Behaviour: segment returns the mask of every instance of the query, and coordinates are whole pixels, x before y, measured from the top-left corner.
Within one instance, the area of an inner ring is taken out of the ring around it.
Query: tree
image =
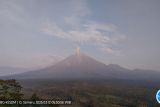
[[[21,86],[16,80],[12,79],[10,80],[0,80],[0,99],[3,100],[18,100],[22,99],[23,94],[21,92],[22,87]]]
[[[38,97],[36,93],[33,93],[30,99],[33,101],[40,100],[40,98]]]

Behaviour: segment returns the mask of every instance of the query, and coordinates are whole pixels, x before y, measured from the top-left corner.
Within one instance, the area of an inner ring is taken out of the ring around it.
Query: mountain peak
[[[80,48],[78,46],[75,50],[76,55],[79,56],[80,54]]]
[[[54,65],[38,70],[27,72],[21,74],[17,74],[6,77],[3,78],[7,79],[6,78],[26,79],[107,79],[105,78],[110,79],[150,79],[150,77],[158,79],[160,74],[159,72],[155,72],[147,71],[149,72],[143,71],[131,72],[131,70],[127,69],[115,64],[112,64],[106,65],[83,53],[80,53],[80,48],[76,48],[76,54],[70,56],[66,58]],[[145,73],[147,74],[145,76],[144,73]]]

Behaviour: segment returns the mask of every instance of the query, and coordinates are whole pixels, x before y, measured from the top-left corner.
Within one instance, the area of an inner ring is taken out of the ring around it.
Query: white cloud
[[[98,46],[100,48],[105,47],[108,51],[105,51],[111,53],[116,53],[117,51],[112,52],[110,51],[108,46],[116,45],[118,42],[125,39],[125,35],[121,33],[118,31],[116,26],[111,24],[101,24],[93,23],[82,25],[81,24],[81,29],[77,29],[75,30],[71,29],[66,31],[61,28],[56,24],[55,23],[51,24],[52,23],[47,23],[45,27],[43,28],[42,29],[43,33],[48,34],[46,35],[54,36],[65,39],[72,41],[76,43],[85,44],[92,44]]]
[[[71,3],[71,15],[64,17],[64,24],[67,24],[64,26],[67,26],[67,30],[62,27],[59,26],[58,23],[53,22],[53,19],[52,21],[48,21],[43,27],[42,29],[43,33],[47,34],[48,35],[58,37],[64,39],[69,40],[75,43],[82,44],[87,44],[96,45],[101,51],[110,53],[114,54],[117,52],[119,55],[119,51],[114,51],[114,49],[111,51],[110,47],[117,45],[118,45],[118,42],[125,39],[125,35],[121,33],[118,31],[118,27],[113,24],[104,24],[89,20],[90,21],[86,20],[86,17],[92,14],[91,9],[90,11],[88,4],[87,6],[86,0],[77,1],[73,0]],[[104,51],[104,49],[106,50],[108,51]]]
[[[63,25],[60,26],[58,22],[56,20],[52,19],[51,19],[44,24],[42,28],[42,32],[48,35],[49,35],[64,39],[69,40],[75,43],[86,44],[96,45],[99,48],[105,47],[109,48],[109,46],[116,45],[117,45],[118,41],[122,40],[126,37],[125,36],[119,32],[117,27],[115,25],[111,24],[104,24],[89,20],[89,22],[86,17],[92,14],[92,12],[86,2],[88,2],[85,0],[73,0],[69,3],[71,4],[70,9],[70,15],[69,13],[65,16],[61,16],[65,18],[62,21]],[[0,13],[3,17],[2,17],[5,21],[6,19],[8,20],[3,22],[14,22],[19,25],[22,25],[19,27],[23,28],[28,32],[32,32],[32,33],[38,29],[39,29],[39,21],[35,20],[30,20],[29,16],[29,12],[21,5],[17,4],[13,2],[4,2],[4,5],[5,3],[7,7],[6,7],[2,5]],[[67,30],[61,26],[67,26]],[[4,12],[6,14],[1,14]],[[27,27],[27,30],[25,28]],[[19,33],[19,28],[18,31]]]
[[[100,50],[106,53],[111,54],[117,56],[121,56],[122,55],[120,51],[118,50],[114,50],[111,48],[106,47],[102,47],[101,49],[100,47]]]

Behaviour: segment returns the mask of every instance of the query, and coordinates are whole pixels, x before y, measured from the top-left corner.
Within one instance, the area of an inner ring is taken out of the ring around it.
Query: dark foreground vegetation
[[[73,104],[69,105],[0,105],[0,107],[44,107],[97,107],[160,107],[160,105],[156,102],[155,95],[160,86],[160,84],[157,83],[153,81],[138,81],[116,80],[82,80],[70,80],[66,81],[58,80],[22,80],[24,81],[6,80],[8,81],[1,80],[0,83],[0,96],[1,100],[9,99],[22,100],[26,99],[29,100],[71,100]]]

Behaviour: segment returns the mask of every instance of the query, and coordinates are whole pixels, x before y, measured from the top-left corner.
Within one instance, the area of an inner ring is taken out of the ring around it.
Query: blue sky
[[[80,46],[81,52],[85,53],[106,64],[118,64],[124,67],[132,69],[136,68],[160,70],[160,29],[160,20],[159,22],[160,16],[160,0],[0,0],[0,66],[24,67],[25,68],[34,68],[46,66],[54,63],[74,53],[75,48]]]

